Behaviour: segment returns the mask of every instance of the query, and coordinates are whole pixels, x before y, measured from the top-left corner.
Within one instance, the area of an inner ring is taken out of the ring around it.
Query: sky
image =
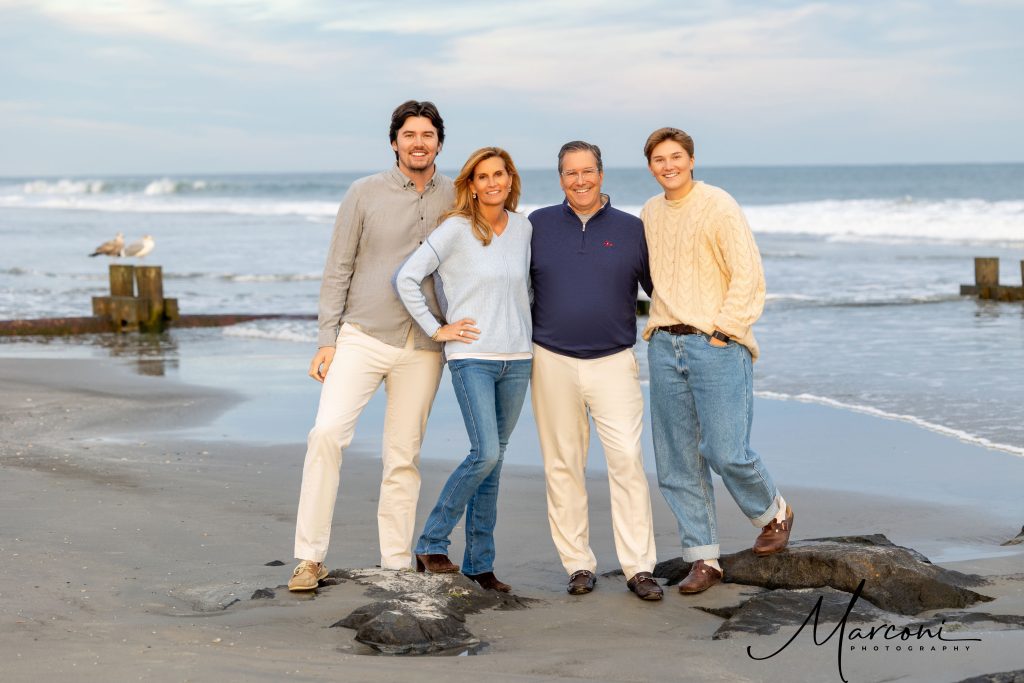
[[[642,167],[642,144],[652,130],[667,125],[683,128],[696,139],[696,158],[705,165],[861,164],[1024,161],[1024,0],[859,0],[828,2],[733,0],[651,2],[646,0],[458,2],[287,0],[0,0],[0,176],[34,176],[206,172],[373,171],[393,161],[386,134],[392,109],[406,99],[432,100],[445,118],[447,137],[438,165],[457,169],[472,150],[485,145],[505,146],[522,168],[548,168],[562,142],[581,138],[601,145],[607,166]]]

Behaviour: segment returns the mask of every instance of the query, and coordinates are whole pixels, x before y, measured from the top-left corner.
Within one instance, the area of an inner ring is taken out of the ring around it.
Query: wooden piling
[[[81,334],[108,333],[115,330],[109,314],[104,316],[23,320],[0,320],[0,337],[15,336],[67,336]],[[228,326],[252,321],[277,319],[288,320],[317,321],[317,316],[313,314],[199,314],[182,316],[173,318],[173,326],[179,328],[218,327]],[[165,306],[169,314],[172,301],[176,313],[177,305],[176,299],[165,299]]]
[[[112,297],[131,297],[135,295],[134,286],[134,273],[135,267],[130,265],[109,265],[110,292]]]
[[[161,332],[168,322],[179,318],[177,299],[164,299],[162,279],[162,268],[158,266],[134,266],[110,265],[109,272],[111,294],[107,297],[92,297],[92,315],[108,319],[112,330],[118,332],[140,330],[148,332]]]
[[[104,317],[109,317],[110,313],[110,297],[94,297],[92,299],[92,308],[93,316]]]
[[[1007,286],[999,284],[999,259],[990,257],[977,257],[975,261],[975,285],[960,285],[960,295],[969,295],[984,299],[1004,301],[1024,301],[1024,261],[1021,262],[1022,286]]]
[[[161,331],[164,325],[164,302],[162,280],[162,268],[158,266],[139,266],[134,269],[139,301],[145,301],[147,305],[145,311],[139,311],[140,316],[139,321],[140,328],[144,331]]]

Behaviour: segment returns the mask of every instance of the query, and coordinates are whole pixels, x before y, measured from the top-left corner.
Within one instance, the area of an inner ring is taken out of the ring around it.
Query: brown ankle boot
[[[511,586],[497,579],[493,572],[485,572],[483,573],[470,575],[469,573],[464,576],[476,582],[485,589],[491,590],[495,590],[506,593],[511,592]]]
[[[416,554],[417,566],[417,572],[429,571],[431,573],[455,573],[459,572],[459,568],[449,560],[446,554]]]

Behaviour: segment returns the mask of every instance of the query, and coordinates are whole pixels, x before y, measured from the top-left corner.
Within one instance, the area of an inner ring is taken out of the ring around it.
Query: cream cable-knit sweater
[[[681,200],[667,200],[662,193],[647,201],[641,212],[647,238],[654,291],[649,319],[642,337],[649,339],[655,328],[680,323],[688,324],[710,334],[717,328],[748,348],[755,361],[760,352],[751,328],[763,310],[766,289],[760,255],[749,225],[736,201],[722,189],[697,181],[689,193]]]

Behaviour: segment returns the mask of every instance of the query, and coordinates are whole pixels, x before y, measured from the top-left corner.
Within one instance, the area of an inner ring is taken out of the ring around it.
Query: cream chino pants
[[[596,573],[597,561],[589,543],[589,519],[585,472],[590,431],[588,413],[593,419],[606,456],[610,490],[613,533],[618,560],[627,579],[642,571],[653,571],[656,555],[648,480],[643,468],[641,441],[643,405],[636,360],[631,349],[598,359],[578,359],[551,352],[535,344],[531,389],[532,401],[545,468],[549,524],[554,543],[567,574],[583,568]]]
[[[378,530],[382,569],[399,569],[409,567],[420,483],[418,464],[423,435],[442,372],[441,353],[414,349],[412,330],[404,348],[392,347],[360,331],[350,324],[344,324],[338,337],[336,354],[323,385],[315,424],[308,436],[297,518],[294,553],[297,559],[322,562],[326,556],[339,484],[342,453],[351,443],[359,415],[383,381],[387,395],[382,444],[383,472],[378,504]]]

